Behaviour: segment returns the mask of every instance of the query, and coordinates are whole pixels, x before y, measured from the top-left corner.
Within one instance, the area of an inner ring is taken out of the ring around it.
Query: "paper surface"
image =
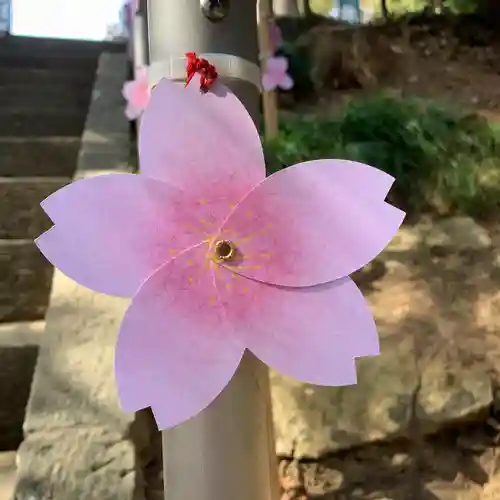
[[[150,91],[148,86],[147,73],[147,68],[142,68],[137,71],[137,75],[135,80],[125,82],[122,90],[122,94],[127,103],[125,114],[129,120],[135,120],[140,117],[146,107],[150,97]]]
[[[278,57],[270,57],[266,62],[265,72],[262,77],[262,85],[265,91],[271,91],[280,88],[284,90],[290,90],[294,84],[293,80],[287,71],[288,69],[288,60],[284,57],[280,56]]]
[[[232,377],[246,348],[286,375],[320,385],[346,385],[356,383],[355,357],[377,355],[379,350],[375,324],[364,298],[348,275],[373,259],[397,232],[405,214],[383,201],[394,179],[364,164],[338,160],[318,160],[291,167],[266,178],[263,154],[258,133],[242,104],[218,82],[214,93],[200,94],[199,90],[163,80],[156,86],[143,115],[139,138],[140,175],[116,174],[80,180],[59,190],[41,204],[55,225],[36,242],[49,261],[79,283],[100,292],[133,298],[120,329],[116,352],[116,380],[124,410],[135,411],[151,405],[160,429],[170,428],[193,416],[211,403]],[[225,244],[231,252],[220,253]]]

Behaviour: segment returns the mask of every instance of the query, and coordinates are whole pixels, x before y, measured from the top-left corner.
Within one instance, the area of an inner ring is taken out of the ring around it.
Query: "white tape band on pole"
[[[261,71],[259,66],[244,59],[237,56],[225,54],[220,54],[204,53],[197,56],[206,59],[209,63],[215,66],[221,80],[229,79],[246,81],[251,83],[261,90]],[[170,58],[152,63],[148,68],[148,83],[150,88],[154,87],[163,78],[179,81],[184,81],[186,77],[186,57],[174,58]]]

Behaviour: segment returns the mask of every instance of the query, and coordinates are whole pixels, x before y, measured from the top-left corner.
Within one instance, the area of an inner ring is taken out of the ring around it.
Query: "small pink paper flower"
[[[379,347],[374,320],[359,289],[348,276],[374,258],[397,232],[405,214],[384,201],[394,179],[385,173],[361,163],[339,160],[316,160],[292,166],[266,178],[263,151],[256,127],[241,102],[219,82],[205,95],[194,86],[185,89],[182,84],[162,80],[157,86],[143,115],[139,135],[140,174],[108,174],[79,180],[57,191],[41,203],[55,225],[35,242],[48,260],[77,282],[98,292],[133,298],[122,322],[117,342],[115,368],[119,397],[126,412],[151,406],[160,429],[170,428],[197,414],[214,400],[233,376],[246,348],[282,374],[319,385],[347,385],[356,383],[355,357],[378,355]]]
[[[281,30],[274,19],[272,17],[269,21],[269,36],[271,47],[271,52],[274,54],[278,48],[282,45],[283,41]]]
[[[150,94],[147,77],[147,68],[141,68],[138,72],[137,76],[135,80],[125,82],[123,86],[122,94],[127,102],[127,106],[125,110],[125,114],[129,120],[135,120],[139,118],[149,102]]]
[[[288,60],[284,57],[272,57],[267,60],[265,71],[262,78],[262,85],[265,91],[271,91],[277,89],[278,87],[284,90],[290,90],[293,86],[294,83],[291,77],[287,72],[288,68]]]

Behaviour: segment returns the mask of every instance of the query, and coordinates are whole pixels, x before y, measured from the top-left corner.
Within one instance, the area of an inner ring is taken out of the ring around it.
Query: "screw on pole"
[[[271,409],[269,375],[268,368],[247,351],[231,382],[208,408],[185,423],[162,433],[165,500],[277,500],[279,493]],[[173,58],[182,58],[187,51],[202,54],[228,54],[258,66],[257,11],[256,0],[230,0],[232,4],[195,0],[148,0],[147,7],[150,64],[154,65]],[[241,100],[256,123],[259,122],[260,92],[255,83],[241,79],[225,80],[222,74],[222,79]]]

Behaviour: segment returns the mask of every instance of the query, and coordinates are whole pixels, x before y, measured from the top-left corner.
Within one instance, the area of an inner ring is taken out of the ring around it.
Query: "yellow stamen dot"
[[[192,284],[194,280],[193,281],[193,277],[188,277],[188,281],[191,285]]]
[[[231,284],[230,283],[226,283],[225,287],[227,288],[225,289],[229,289],[227,290],[231,289]]]
[[[175,255],[177,253],[176,250],[170,249],[169,251],[170,255]]]
[[[236,257],[237,251],[236,247],[234,243],[228,240],[220,240],[215,243],[214,248],[214,259],[218,262],[223,262],[232,260]]]
[[[187,264],[189,265],[193,265],[193,261],[192,260],[188,260]]]

